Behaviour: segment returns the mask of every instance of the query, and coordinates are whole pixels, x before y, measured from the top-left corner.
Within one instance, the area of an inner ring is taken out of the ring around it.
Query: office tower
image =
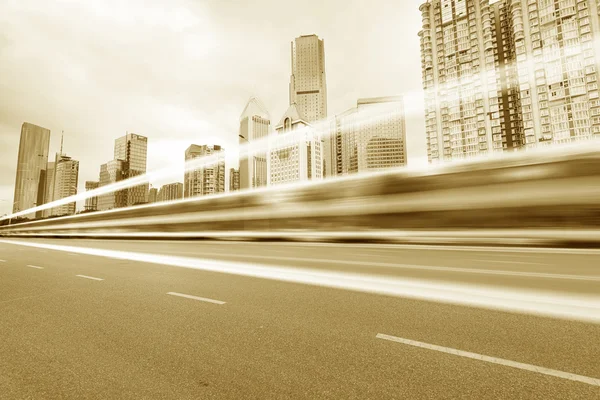
[[[114,160],[124,160],[123,169],[125,179],[145,174],[147,170],[147,149],[148,141],[147,137],[131,133],[127,133],[126,135],[115,140],[114,153]],[[126,206],[132,206],[138,204],[144,204],[148,202],[148,197],[149,185],[148,183],[132,187],[127,189]]]
[[[149,190],[148,203],[153,203],[157,202],[158,197],[158,189],[156,188],[150,188]]]
[[[519,97],[514,59],[514,46],[508,18],[510,11],[504,0],[492,4],[488,1],[458,0],[431,0],[421,6],[423,28],[420,32],[422,72],[425,101],[426,135],[429,162],[449,161],[521,147],[523,133],[519,107]]]
[[[26,122],[22,124],[19,148],[14,197],[13,213],[19,212],[45,203],[46,179],[46,175],[48,159],[50,135],[50,130]],[[42,217],[44,212],[36,212],[38,213],[25,215],[26,218]]]
[[[240,146],[247,146],[247,151],[240,152],[240,188],[244,189],[260,187],[267,185],[267,156],[266,151],[258,149],[254,149],[253,144],[257,140],[268,137],[270,130],[270,117],[264,105],[256,98],[251,98],[248,102],[240,117],[239,140]]]
[[[325,65],[324,41],[319,39],[317,35],[307,35],[296,38],[291,44],[291,61],[292,73],[290,78],[289,93],[290,91],[289,99],[290,105],[296,104],[298,110],[308,123],[313,123],[327,118],[327,95]]]
[[[187,162],[194,159],[207,156],[213,156],[215,162],[210,162],[202,166],[186,172],[184,179],[184,197],[186,198],[225,192],[225,158],[224,149],[218,145],[211,146],[205,145],[200,146],[192,144],[185,152],[185,161]]]
[[[86,212],[98,211],[98,196],[94,196],[89,198],[85,199],[85,204],[84,208]],[[85,184],[85,188],[86,192],[89,191],[96,189],[100,186],[98,181],[86,181]]]
[[[183,183],[173,183],[167,184],[162,186],[159,191],[157,197],[157,201],[160,202],[171,201],[178,200],[183,198]]]
[[[275,129],[278,134],[269,138],[269,185],[275,185],[317,179],[322,179],[323,164],[322,157],[322,141],[319,134],[301,114],[294,103],[288,109]]]
[[[126,163],[122,160],[112,160],[107,163],[101,165],[99,179],[99,188],[125,179],[126,173]],[[108,210],[127,206],[128,191],[126,189],[98,196],[98,210]]]
[[[230,169],[230,174],[229,191],[235,191],[240,190],[240,171],[239,169],[237,170],[233,168]]]
[[[53,200],[59,200],[77,194],[78,177],[79,167],[79,161],[75,160],[63,154],[57,154],[54,165]],[[74,215],[76,210],[76,202],[71,203],[52,208],[52,215],[58,216],[69,215]]]
[[[44,205],[53,201],[54,189],[55,162],[48,162],[46,170],[46,175]],[[50,208],[42,211],[43,217],[47,218],[52,215],[53,210],[54,209]]]
[[[329,139],[329,148],[332,165],[330,169],[331,174],[338,175],[397,167],[406,165],[405,136],[405,119],[403,98],[399,96],[385,97],[358,99],[356,107],[348,110],[332,119],[331,133]]]

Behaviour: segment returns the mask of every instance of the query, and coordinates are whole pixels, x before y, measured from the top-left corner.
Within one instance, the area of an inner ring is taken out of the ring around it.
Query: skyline
[[[18,139],[18,130],[23,121],[33,121],[54,131],[65,130],[65,151],[82,161],[79,188],[82,193],[85,180],[98,180],[98,166],[110,158],[112,141],[128,131],[149,137],[148,171],[166,164],[182,166],[184,150],[192,143],[220,144],[233,153],[237,148],[238,117],[251,96],[261,97],[271,115],[283,115],[287,107],[290,72],[289,47],[295,36],[314,33],[325,40],[329,116],[341,113],[352,106],[361,97],[397,95],[421,91],[418,32],[420,28],[419,3],[399,5],[383,0],[370,7],[372,17],[385,16],[386,20],[396,18],[396,24],[384,24],[368,31],[348,29],[348,22],[353,21],[366,28],[373,28],[369,22],[359,24],[364,17],[359,2],[339,2],[320,7],[322,15],[315,19],[300,10],[297,19],[277,22],[261,31],[252,30],[249,25],[231,23],[241,14],[268,19],[270,14],[263,15],[259,12],[265,1],[250,9],[212,2],[179,1],[162,11],[154,5],[129,4],[127,11],[110,2],[106,10],[97,5],[76,6],[62,2],[66,14],[94,17],[95,31],[79,23],[77,17],[68,23],[83,33],[69,40],[47,26],[43,23],[48,17],[61,18],[51,7],[31,8],[32,1],[24,2],[10,1],[0,7],[0,22],[6,22],[0,41],[1,76],[0,83],[8,94],[22,93],[24,97],[34,86],[38,95],[26,97],[19,103],[7,104],[0,116],[0,136],[1,150],[0,199],[12,199],[16,158],[11,148]],[[36,73],[29,68],[17,69],[24,56],[39,58],[39,44],[32,41],[48,30],[47,40],[58,46],[58,60],[70,46],[81,51],[68,54],[76,60],[67,71],[55,66],[46,74],[57,82],[38,86],[40,78],[26,79],[17,76],[35,77]],[[410,163],[426,155],[422,112],[412,113],[407,109],[407,146]],[[80,48],[88,42],[98,45],[108,38],[94,36],[100,29],[112,26],[112,38],[121,34],[114,51],[127,50],[118,62],[108,60],[109,48],[91,53]],[[152,55],[167,51],[173,43],[178,44],[168,59],[151,65],[139,53],[148,51],[144,37],[145,28],[152,28],[155,50]],[[189,50],[190,40],[205,37],[207,44],[216,38],[210,34],[232,28],[204,53]],[[19,51],[14,47],[19,17],[31,17],[42,25],[20,36]],[[120,93],[122,102],[105,101],[91,113],[92,103],[85,102],[102,93],[109,99]],[[136,10],[141,11],[140,23],[131,29],[126,17]],[[55,88],[66,81],[71,83],[65,91],[45,93],[48,85]],[[263,48],[265,57],[257,59],[247,52]],[[166,160],[159,151],[181,155],[177,160]],[[214,73],[221,70],[229,79],[216,82]],[[129,84],[118,88],[99,86],[112,78],[112,84]],[[50,154],[57,150],[57,135],[52,135]],[[132,64],[141,68],[133,77],[126,69]],[[287,6],[271,2],[270,13]],[[85,96],[72,96],[73,91],[80,93],[85,89],[93,89]],[[110,63],[108,71],[99,71],[101,61]],[[7,213],[6,202],[0,202],[0,214]],[[346,24],[332,21],[334,16],[345,18]],[[27,45],[36,47],[36,53],[27,52]],[[388,52],[388,46],[394,46],[399,52]],[[408,53],[413,61],[402,63]],[[370,41],[380,42],[382,46],[372,46]],[[123,66],[121,72],[112,64]],[[156,17],[159,10],[165,18]],[[414,39],[402,41],[408,35]],[[133,82],[123,82],[127,76]]]

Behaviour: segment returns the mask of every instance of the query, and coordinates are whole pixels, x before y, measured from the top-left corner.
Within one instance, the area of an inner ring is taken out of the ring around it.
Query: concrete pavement
[[[470,398],[597,399],[600,395],[600,386],[564,378],[570,373],[593,379],[600,379],[600,328],[599,324],[494,310],[300,284],[40,248],[0,243],[0,388],[0,398],[170,398],[191,399],[214,398]],[[429,280],[445,285],[467,282],[484,287],[598,297],[600,253],[584,250],[496,251],[492,249],[448,249],[420,247],[198,242],[126,242],[81,240],[67,243],[83,249],[105,249],[216,260],[244,261],[267,267],[285,266]],[[381,334],[563,372],[559,377],[431,349],[376,338]],[[32,240],[28,243],[64,245],[64,240]]]

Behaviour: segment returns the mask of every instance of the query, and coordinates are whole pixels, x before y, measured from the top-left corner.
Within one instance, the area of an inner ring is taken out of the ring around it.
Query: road
[[[472,248],[455,247],[284,243],[200,242],[0,239],[0,399],[244,399],[600,399],[600,250]]]

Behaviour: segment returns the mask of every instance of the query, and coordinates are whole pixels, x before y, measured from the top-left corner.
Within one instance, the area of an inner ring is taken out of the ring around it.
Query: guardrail
[[[409,231],[416,237],[431,236],[431,231],[469,231],[476,235],[478,230],[527,230],[531,232],[551,229],[555,236],[566,230],[595,230],[600,228],[600,148],[597,143],[592,142],[553,151],[523,152],[498,159],[470,161],[420,170],[399,169],[314,182],[197,198],[17,224],[0,228],[1,236],[78,237],[260,238],[279,239],[302,237],[354,238],[410,236]]]

